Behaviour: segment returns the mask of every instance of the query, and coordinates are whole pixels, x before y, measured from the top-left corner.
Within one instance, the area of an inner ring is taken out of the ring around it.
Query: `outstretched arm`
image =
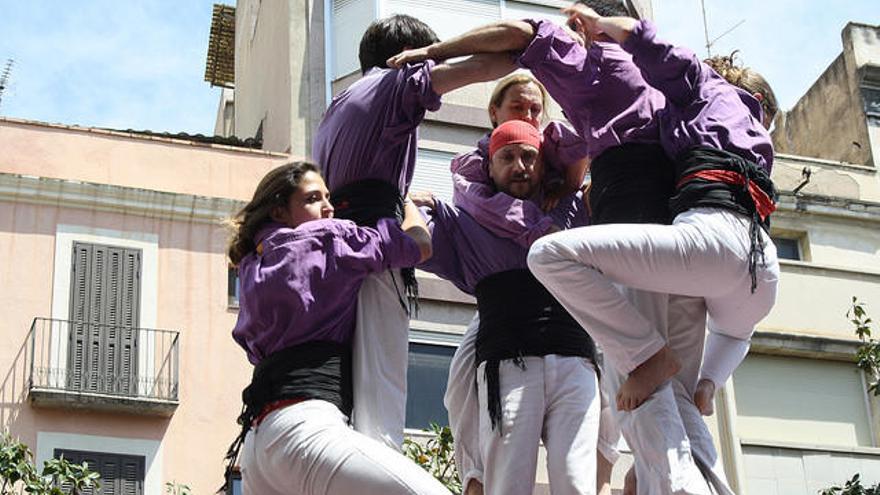
[[[455,63],[443,63],[435,65],[431,70],[431,78],[433,89],[437,94],[441,95],[470,84],[494,80],[502,77],[516,69],[515,61],[506,53],[481,53]]]
[[[483,53],[495,53],[522,50],[528,45],[534,35],[534,29],[529,23],[522,21],[502,21],[473,29],[457,37],[422,48],[406,50],[390,58],[387,62],[388,67],[399,68],[405,64],[430,59],[439,61],[455,57]]]

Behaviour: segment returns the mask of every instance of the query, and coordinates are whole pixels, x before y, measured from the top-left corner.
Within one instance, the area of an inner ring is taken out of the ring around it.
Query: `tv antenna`
[[[8,86],[8,82],[11,74],[11,70],[15,60],[11,59],[7,59],[6,64],[2,72],[0,72],[0,105],[2,105],[2,98],[5,91]]]
[[[724,32],[710,41],[709,37],[707,15],[705,5],[705,0],[701,0],[701,4],[704,28],[705,44],[707,52],[707,57],[712,57],[711,47],[719,40],[743,24],[747,20],[742,19]]]

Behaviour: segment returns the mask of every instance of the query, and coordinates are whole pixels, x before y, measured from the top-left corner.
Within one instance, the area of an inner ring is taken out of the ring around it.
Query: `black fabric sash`
[[[527,269],[504,271],[480,280],[475,289],[480,321],[475,347],[477,365],[486,361],[485,374],[487,387],[488,407],[493,429],[498,428],[500,433],[501,409],[499,383],[499,366],[501,360],[513,359],[516,364],[524,369],[523,357],[548,355],[577,356],[591,359],[595,363],[595,345],[587,333]]]
[[[748,190],[748,182],[753,182],[775,201],[778,195],[775,186],[766,170],[754,163],[732,153],[714,148],[701,146],[690,149],[676,159],[676,181],[693,173],[706,170],[720,170],[736,172],[746,178],[745,184],[741,185],[728,184],[723,182],[703,180],[692,180],[682,185],[670,201],[670,206],[673,217],[692,208],[699,207],[713,207],[731,210],[749,217],[756,213],[755,205]],[[769,229],[769,220],[762,223],[764,229]]]
[[[226,455],[227,465],[227,473],[232,469],[237,461],[238,453],[248,431],[265,406],[276,401],[290,399],[315,399],[327,401],[338,407],[346,416],[350,416],[353,405],[353,396],[351,354],[351,346],[332,342],[307,342],[275,353],[263,359],[254,369],[251,383],[242,391],[243,409],[237,421],[242,426],[242,431],[230,447]]]
[[[331,192],[330,198],[335,210],[334,217],[354,221],[357,225],[375,227],[380,218],[394,218],[401,222],[403,218],[403,200],[397,187],[383,180],[377,179],[366,179],[342,186]]]
[[[670,210],[674,216],[695,207],[711,207],[725,209],[745,215],[751,219],[750,230],[750,248],[748,268],[751,276],[751,291],[755,292],[757,285],[757,265],[759,258],[764,264],[764,246],[759,233],[759,227],[769,232],[770,218],[761,219],[749,190],[749,184],[754,183],[775,202],[778,196],[775,186],[766,170],[754,163],[730,152],[709,147],[700,146],[692,148],[681,155],[676,161],[676,181],[698,171],[713,170],[732,171],[745,177],[744,185],[698,179],[688,181],[680,186],[676,194],[670,201]]]
[[[350,220],[361,226],[375,227],[380,218],[394,218],[401,222],[404,215],[404,205],[401,193],[397,187],[382,179],[365,179],[342,186],[331,192],[330,198],[335,210],[333,215],[337,218]],[[410,304],[408,306],[399,290],[397,289],[399,300],[404,310],[410,315],[418,313],[418,285],[413,267],[401,268],[401,276],[403,280],[404,291]]]
[[[669,200],[674,192],[674,168],[673,163],[659,144],[627,143],[607,149],[592,161],[590,166],[591,182],[589,196],[592,224],[627,223],[647,223],[670,224],[673,217],[669,213]]]

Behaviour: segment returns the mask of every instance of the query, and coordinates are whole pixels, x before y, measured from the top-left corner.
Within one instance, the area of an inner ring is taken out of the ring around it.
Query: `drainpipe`
[[[720,388],[717,398],[718,413],[717,417],[724,470],[733,491],[738,494],[745,495],[745,477],[742,450],[736,430],[736,409],[733,380],[729,379],[724,386]]]

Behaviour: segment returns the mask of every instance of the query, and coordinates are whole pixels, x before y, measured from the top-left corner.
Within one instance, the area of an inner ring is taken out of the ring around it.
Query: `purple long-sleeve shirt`
[[[368,179],[381,179],[398,187],[402,194],[406,193],[411,182],[416,161],[417,145],[417,129],[424,117],[426,110],[435,111],[440,107],[440,96],[434,91],[431,81],[431,70],[435,63],[429,60],[422,63],[411,64],[399,69],[374,68],[333,99],[318,128],[313,145],[312,157],[321,166],[328,188],[332,191],[353,182]]]
[[[256,235],[255,243],[262,243],[262,255],[252,251],[239,262],[240,295],[238,320],[232,333],[235,340],[246,350],[249,361],[255,365],[265,357],[291,346],[312,341],[329,341],[349,344],[354,331],[357,294],[367,275],[390,268],[412,266],[420,261],[420,250],[415,241],[404,233],[394,219],[380,219],[376,228],[360,227],[347,220],[326,219],[307,222],[293,229],[278,223],[269,224]]]
[[[538,238],[544,235],[553,222],[552,217],[544,213],[534,201],[524,201],[495,190],[488,172],[490,160],[488,150],[490,134],[486,134],[478,143],[478,147],[473,151],[458,155],[452,160],[450,167],[453,177],[453,203],[468,213],[491,232],[501,237],[512,239],[522,246],[528,247]],[[545,176],[552,180],[563,181],[568,167],[587,157],[586,143],[566,126],[558,122],[552,122],[544,128],[541,152],[545,166]]]
[[[747,92],[729,83],[703,62],[689,49],[672,45],[656,38],[656,28],[650,21],[641,20],[622,46],[633,55],[632,61],[640,68],[645,80],[665,95],[667,102],[666,108],[657,114],[660,131],[660,141],[667,154],[674,159],[687,149],[697,145],[707,146],[731,152],[755,163],[770,172],[773,161],[773,148],[769,134],[762,124],[762,109],[759,101]]]
[[[530,70],[562,108],[567,118],[587,143],[589,155],[593,160],[608,148],[626,143],[659,143],[659,129],[654,114],[665,106],[666,102],[662,93],[648,85],[632,60],[632,56],[614,42],[594,41],[587,49],[580,45],[561,27],[547,20],[527,20],[535,30],[535,37],[517,59],[519,65]]]
[[[432,234],[433,257],[417,267],[448,280],[465,293],[473,294],[478,282],[489,275],[515,269],[527,269],[528,248],[520,245],[512,240],[499,237],[484,227],[475,219],[464,211],[435,199],[435,208],[429,213],[428,226]],[[554,222],[562,228],[585,226],[588,222],[581,194],[577,193],[562,199],[559,204],[551,213]]]

